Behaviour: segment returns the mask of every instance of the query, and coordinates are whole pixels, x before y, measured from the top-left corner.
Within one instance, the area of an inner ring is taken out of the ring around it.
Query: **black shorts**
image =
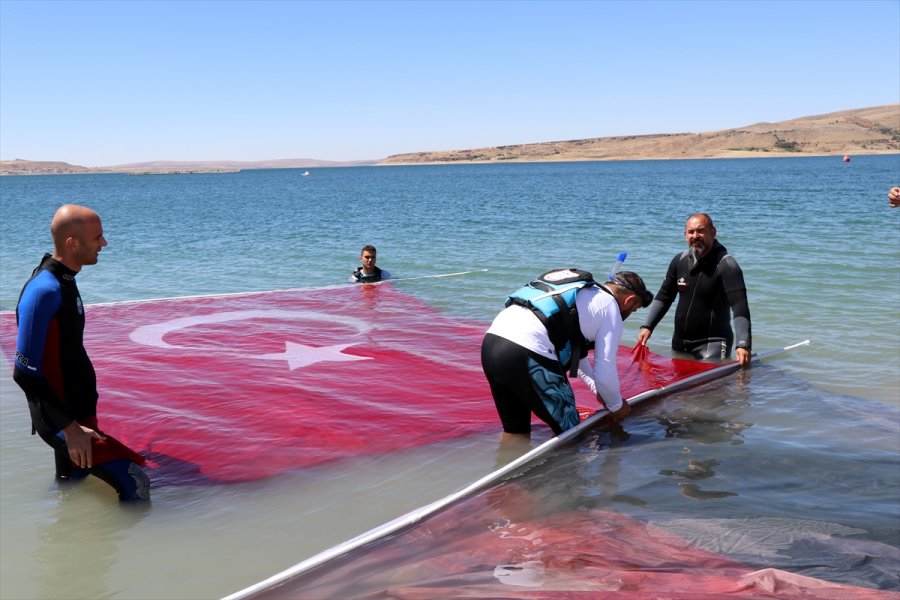
[[[556,435],[575,426],[580,422],[573,391],[559,361],[542,356],[504,338],[487,332],[482,343],[482,366],[490,387],[497,411],[505,431],[509,433],[530,433],[532,412],[548,424]]]

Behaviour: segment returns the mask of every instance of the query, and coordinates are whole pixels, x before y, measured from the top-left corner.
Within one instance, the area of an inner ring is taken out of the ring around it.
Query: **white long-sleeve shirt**
[[[582,358],[579,364],[579,377],[601,398],[608,409],[613,412],[621,408],[623,401],[621,393],[616,360],[618,347],[623,331],[623,324],[619,307],[613,296],[594,286],[580,289],[576,296],[576,307],[578,311],[581,332],[587,340],[595,343],[593,366],[588,357]],[[512,305],[499,312],[487,332],[506,339],[538,354],[554,360],[559,360],[546,328],[531,309],[517,305]]]

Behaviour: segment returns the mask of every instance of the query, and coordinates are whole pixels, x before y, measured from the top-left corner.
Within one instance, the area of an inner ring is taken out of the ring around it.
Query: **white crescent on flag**
[[[319,321],[344,325],[356,330],[358,334],[366,333],[372,329],[372,325],[353,317],[307,311],[270,310],[259,310],[224,311],[215,313],[173,319],[163,322],[146,325],[136,328],[129,334],[129,338],[137,344],[166,349],[188,349],[193,351],[222,353],[230,351],[215,348],[199,346],[174,345],[167,343],[164,339],[167,334],[200,325],[259,319],[269,319],[274,321],[295,320]],[[241,352],[234,351],[230,353],[251,358],[266,360],[286,360],[290,370],[322,362],[345,362],[365,360],[371,360],[371,357],[344,354],[343,350],[356,344],[348,343],[316,347],[285,340],[285,352],[248,356]]]

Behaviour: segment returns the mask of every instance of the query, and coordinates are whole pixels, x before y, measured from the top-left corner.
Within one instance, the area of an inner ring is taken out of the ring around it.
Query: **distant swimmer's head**
[[[377,258],[377,250],[373,245],[367,244],[362,249],[360,255],[360,261],[365,272],[370,272],[375,266]]]
[[[623,271],[616,274],[607,286],[613,288],[613,294],[619,303],[621,313],[623,321],[634,312],[640,308],[645,308],[650,305],[653,299],[653,294],[647,290],[646,286],[642,278],[634,272],[628,271]]]

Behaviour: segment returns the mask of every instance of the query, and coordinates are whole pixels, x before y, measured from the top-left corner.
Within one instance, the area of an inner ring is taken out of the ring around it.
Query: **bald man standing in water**
[[[83,266],[96,264],[101,250],[107,245],[99,215],[91,209],[76,205],[63,205],[55,213],[50,228],[54,246],[53,254],[46,254],[22,290],[16,309],[18,332],[13,378],[25,393],[31,414],[33,430],[55,451],[57,480],[82,478],[89,474],[95,475],[113,487],[122,500],[149,500],[149,479],[136,461],[143,462],[141,458],[101,433],[98,428],[96,375],[83,343],[85,320],[83,304],[75,280]]]

